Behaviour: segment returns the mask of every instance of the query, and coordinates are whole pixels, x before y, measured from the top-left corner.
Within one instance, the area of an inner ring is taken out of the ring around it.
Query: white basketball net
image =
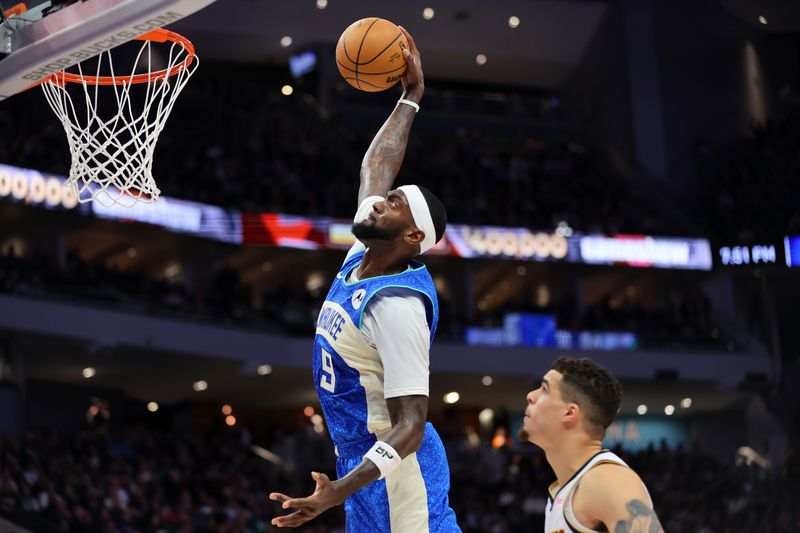
[[[51,79],[42,84],[45,97],[65,128],[72,158],[69,176],[64,186],[73,188],[78,201],[83,203],[95,200],[105,206],[119,204],[130,208],[137,202],[151,202],[159,199],[160,192],[151,173],[156,142],[177,98],[199,63],[196,56],[187,68],[178,67],[190,54],[180,42],[169,42],[169,55],[163,68],[169,73],[176,69],[174,75],[160,78],[153,75],[162,68],[155,68],[154,62],[162,61],[158,55],[152,52],[152,41],[144,40],[129,75],[119,76],[115,73],[111,50],[104,51],[97,59],[96,76],[101,76],[101,68],[107,70],[115,83],[111,85],[90,84],[86,82],[80,62],[77,67],[82,83],[68,83]],[[144,80],[140,83],[132,83],[137,65],[144,66]],[[81,91],[73,89],[75,102],[68,89],[72,86],[82,87]],[[161,48],[166,51],[166,42]]]

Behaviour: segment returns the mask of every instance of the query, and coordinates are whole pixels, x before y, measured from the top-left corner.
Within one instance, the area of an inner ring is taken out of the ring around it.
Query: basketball
[[[379,92],[393,86],[400,80],[406,69],[406,62],[402,51],[408,47],[407,39],[396,24],[384,19],[371,17],[359,20],[350,25],[341,35],[336,46],[336,60],[339,71],[346,81],[355,88],[368,92]]]

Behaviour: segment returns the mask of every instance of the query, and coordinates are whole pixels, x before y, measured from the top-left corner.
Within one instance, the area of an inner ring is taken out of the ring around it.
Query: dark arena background
[[[540,449],[517,438],[528,393],[559,355],[589,357],[610,369],[624,384],[623,404],[603,443],[629,462],[646,482],[666,532],[800,532],[800,3],[775,0],[442,0],[394,2],[359,0],[222,0],[168,27],[192,39],[202,62],[177,102],[156,147],[153,173],[163,196],[159,202],[130,208],[79,202],[58,191],[71,166],[65,132],[37,88],[0,101],[0,531],[26,532],[277,532],[269,521],[283,512],[268,493],[310,494],[312,469],[334,475],[334,452],[311,380],[311,348],[318,308],[350,245],[362,155],[401,93],[399,85],[381,93],[358,92],[343,81],[334,62],[335,41],[351,21],[380,16],[408,28],[421,51],[427,86],[397,183],[420,183],[437,194],[449,210],[445,239],[423,259],[434,276],[441,305],[440,327],[430,355],[430,418],[444,439],[452,476],[451,504],[465,533],[542,532],[547,486],[555,479]],[[307,532],[345,532],[341,506],[300,528]]]

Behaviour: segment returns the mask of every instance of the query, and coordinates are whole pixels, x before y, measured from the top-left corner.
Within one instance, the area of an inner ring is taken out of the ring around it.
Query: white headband
[[[428,205],[426,200],[418,186],[414,185],[405,185],[397,188],[404,192],[408,204],[415,224],[424,234],[424,238],[420,245],[420,254],[424,253],[436,244],[436,233]]]

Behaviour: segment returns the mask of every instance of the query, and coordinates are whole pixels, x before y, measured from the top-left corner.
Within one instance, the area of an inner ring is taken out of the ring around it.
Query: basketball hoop
[[[96,75],[85,74],[81,63],[76,64],[77,73],[58,72],[40,84],[48,102],[65,129],[72,158],[69,176],[65,185],[72,187],[79,202],[97,201],[106,206],[117,204],[132,207],[137,201],[148,202],[158,200],[160,192],[152,175],[152,166],[156,143],[177,98],[199,63],[192,43],[177,33],[162,29],[157,29],[135,38],[143,42],[128,75],[115,74],[111,48],[96,56]],[[171,43],[163,70],[155,66],[161,59],[151,43]],[[70,85],[83,88],[72,96],[68,89]],[[136,74],[137,65],[147,72]],[[100,89],[113,86],[113,92]],[[100,75],[104,68],[110,75]]]

